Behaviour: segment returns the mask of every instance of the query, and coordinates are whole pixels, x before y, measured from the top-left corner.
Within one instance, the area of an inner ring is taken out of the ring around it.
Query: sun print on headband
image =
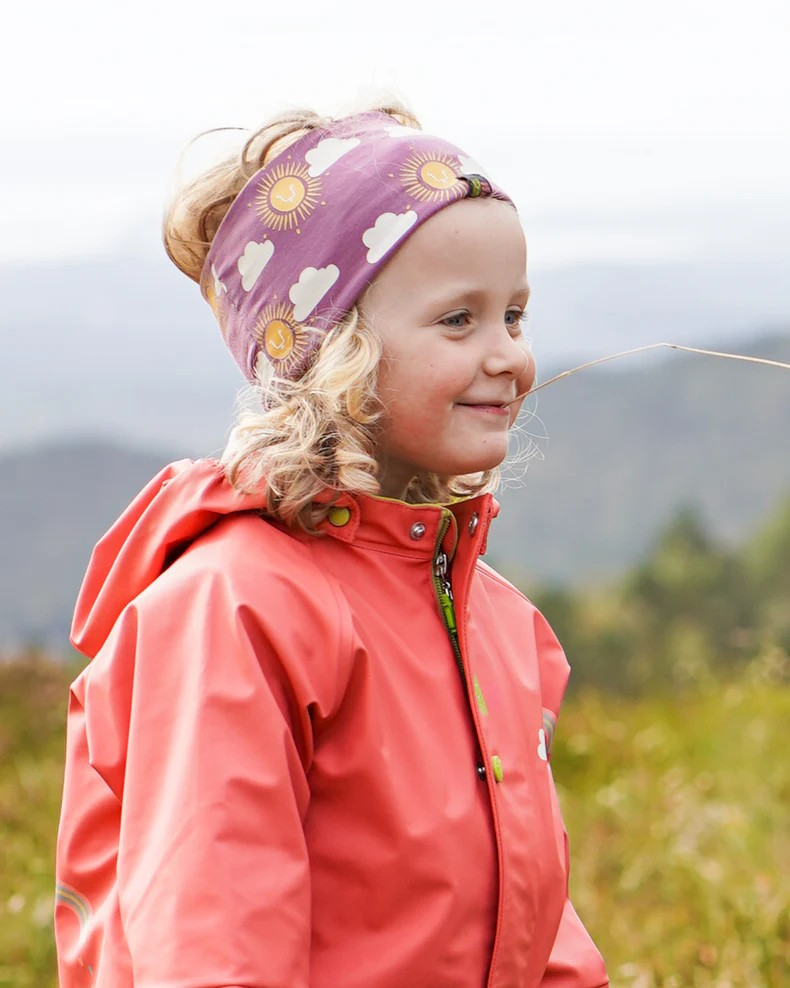
[[[303,361],[307,353],[310,331],[295,319],[293,308],[285,302],[277,301],[268,304],[260,312],[253,328],[253,336],[274,367],[277,375],[284,378],[289,377],[292,370]]]
[[[408,195],[421,201],[446,201],[453,197],[453,192],[461,181],[458,176],[459,162],[452,156],[443,152],[429,151],[413,151],[401,167],[400,179],[405,191]]]
[[[290,159],[284,163],[277,164],[263,176],[258,186],[255,202],[255,208],[258,216],[265,226],[277,231],[298,229],[300,223],[313,212],[321,197],[321,183],[319,178],[310,175],[308,167],[302,162]]]

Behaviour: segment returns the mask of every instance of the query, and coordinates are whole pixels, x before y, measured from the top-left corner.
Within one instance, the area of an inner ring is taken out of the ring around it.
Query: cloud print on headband
[[[365,230],[362,236],[362,241],[368,249],[366,260],[372,265],[379,260],[401,239],[417,221],[417,214],[413,210],[402,214],[384,213],[377,217],[374,226]]]
[[[398,125],[385,128],[388,135],[395,138],[409,138],[422,133],[421,131],[415,128]]]
[[[459,155],[459,162],[463,175],[479,175],[487,179],[490,178],[488,174],[476,160],[465,155]]]
[[[215,266],[212,263],[211,268],[211,272],[213,283],[213,289],[215,297],[218,298],[227,293],[227,287],[220,279]]]
[[[361,141],[357,138],[342,139],[338,138],[327,138],[322,141],[316,147],[305,154],[305,161],[310,165],[308,172],[311,177],[316,177],[320,175],[352,150],[360,145]]]
[[[255,241],[249,241],[245,247],[244,252],[237,262],[238,271],[241,276],[241,285],[245,292],[251,291],[264,268],[274,253],[274,245],[271,240],[260,243]]]
[[[336,265],[331,264],[324,268],[307,267],[301,273],[298,280],[289,290],[289,297],[294,306],[294,318],[301,323],[306,319],[338,279],[340,272]]]

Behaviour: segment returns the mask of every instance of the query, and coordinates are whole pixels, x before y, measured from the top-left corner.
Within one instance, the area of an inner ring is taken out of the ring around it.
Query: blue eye
[[[469,313],[465,311],[461,311],[447,316],[442,319],[442,323],[452,328],[464,328],[467,326],[469,318]]]
[[[530,318],[528,312],[516,309],[508,310],[505,315],[505,324],[510,327],[517,326],[525,326]]]

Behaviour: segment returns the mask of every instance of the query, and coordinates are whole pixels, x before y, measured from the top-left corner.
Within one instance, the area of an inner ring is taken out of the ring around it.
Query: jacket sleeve
[[[236,601],[220,573],[167,588],[168,573],[157,587],[126,610],[92,669],[85,691],[88,747],[92,765],[121,802],[117,858],[117,903],[136,988],[307,988],[309,977],[311,886],[303,822],[310,802],[307,778],[312,752],[310,692],[305,683],[295,684],[285,672],[281,652],[289,643],[277,637],[276,620],[289,606],[275,591],[267,602],[272,634],[261,623],[261,617]],[[322,648],[332,648],[328,633]]]

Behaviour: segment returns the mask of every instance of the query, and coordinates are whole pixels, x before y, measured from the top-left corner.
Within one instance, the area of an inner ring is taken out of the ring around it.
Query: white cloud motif
[[[222,294],[227,294],[227,286],[220,280],[219,275],[214,264],[212,262],[211,270],[214,281],[213,289],[215,298],[220,298]]]
[[[261,351],[257,355],[255,363],[256,376],[260,384],[264,389],[268,387],[274,376],[274,368],[271,362],[267,357],[265,353]]]
[[[400,240],[417,221],[417,215],[414,211],[410,210],[401,214],[386,212],[378,216],[373,227],[368,228],[362,235],[363,244],[368,247],[367,260],[371,265],[375,263]]]
[[[242,281],[242,288],[247,292],[251,291],[264,268],[271,258],[274,252],[274,243],[268,240],[263,242],[250,241],[246,245],[243,253],[236,262]]]
[[[294,306],[294,318],[301,323],[316,307],[339,277],[340,272],[336,265],[330,264],[323,268],[308,267],[302,270],[298,280],[289,290],[289,297]]]
[[[464,155],[459,155],[459,162],[462,175],[480,175],[485,178],[490,180],[489,176],[483,167],[474,159]]]
[[[325,138],[314,148],[305,154],[305,159],[310,166],[308,172],[311,177],[317,177],[361,143],[360,138],[349,138],[345,139],[335,138]]]
[[[422,134],[423,132],[415,128],[399,125],[395,125],[384,128],[390,137],[400,137],[404,138]]]

